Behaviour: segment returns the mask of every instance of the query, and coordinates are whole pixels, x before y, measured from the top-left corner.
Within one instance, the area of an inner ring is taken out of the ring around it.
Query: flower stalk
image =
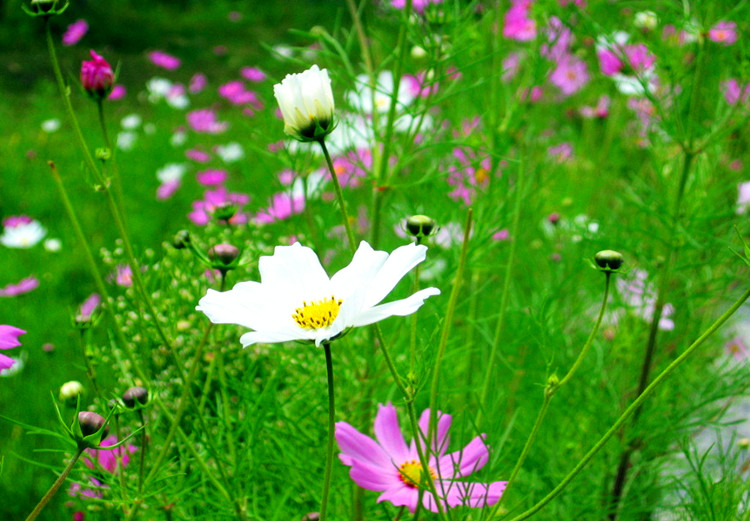
[[[48,503],[54,496],[65,481],[77,462],[82,453],[85,448],[84,446],[79,446],[73,457],[63,471],[40,501],[26,519],[26,521],[31,521],[35,520]]]
[[[337,201],[338,202],[351,251],[356,251],[357,246],[355,236],[351,225],[351,221],[348,214],[340,183],[339,181],[324,139],[317,140],[323,151],[332,180]]]
[[[331,479],[332,475],[334,457],[335,433],[335,408],[334,379],[332,358],[330,346],[330,342],[325,342],[323,346],[325,354],[327,378],[328,400],[328,437],[326,449],[326,463],[320,513],[320,520],[325,521],[327,518]]]

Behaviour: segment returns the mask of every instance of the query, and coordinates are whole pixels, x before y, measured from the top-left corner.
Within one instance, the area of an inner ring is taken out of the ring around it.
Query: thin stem
[[[748,288],[736,302],[726,311],[692,344],[653,380],[622,414],[610,428],[569,473],[550,493],[527,511],[515,517],[510,521],[521,521],[530,517],[540,510],[548,503],[561,493],[564,488],[577,476],[594,456],[601,450],[608,440],[616,434],[625,423],[666,378],[673,372],[700,346],[736,312],[750,296],[750,288]]]
[[[139,409],[138,412],[139,417],[141,426],[141,443],[139,461],[138,484],[138,488],[139,494],[142,493],[143,487],[144,477],[145,459],[145,455],[147,447],[146,425],[145,423],[142,409]]]
[[[124,195],[119,171],[115,157],[115,151],[112,145],[107,128],[103,102],[104,100],[98,98],[97,103],[99,122],[105,144],[110,154],[109,160],[112,167],[111,169],[113,176],[114,183],[113,183],[118,206],[121,215],[125,216],[124,201]]]
[[[333,467],[334,451],[335,427],[335,405],[333,368],[331,351],[329,342],[325,342],[323,345],[325,352],[329,403],[328,404],[328,437],[326,451],[326,465],[324,477],[323,491],[320,514],[320,520],[325,521],[327,514],[331,480]]]
[[[342,215],[347,236],[351,250],[355,252],[357,248],[355,237],[348,214],[340,184],[332,162],[331,157],[325,144],[324,139],[320,139],[318,142],[322,148],[332,179],[336,196]]]
[[[37,518],[37,517],[47,504],[54,496],[65,481],[72,470],[83,451],[83,447],[79,447],[71,460],[63,471],[26,519],[26,521],[32,521]]]
[[[91,361],[87,353],[87,347],[85,337],[85,329],[81,328],[79,338],[81,349],[82,355],[86,368],[86,373],[88,378],[91,383],[95,393],[98,398],[102,400],[102,396],[96,382],[96,373],[91,363]]]

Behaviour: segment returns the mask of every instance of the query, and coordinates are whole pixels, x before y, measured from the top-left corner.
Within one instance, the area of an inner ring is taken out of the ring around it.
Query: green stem
[[[320,521],[325,521],[328,509],[328,503],[333,466],[334,454],[335,426],[335,405],[333,368],[331,351],[329,342],[325,342],[323,345],[325,353],[327,374],[328,394],[328,437],[326,451],[326,466],[325,471],[320,516]]]
[[[352,252],[356,252],[357,246],[355,236],[351,224],[346,207],[343,195],[339,181],[333,165],[332,160],[325,143],[324,139],[320,139],[318,142],[322,148],[332,179],[337,200],[341,211],[348,240]]]
[[[409,417],[412,430],[412,434],[414,442],[418,455],[422,471],[420,481],[420,488],[426,484],[429,492],[433,495],[433,499],[437,507],[439,515],[442,518],[445,514],[442,502],[439,498],[435,484],[429,464],[427,453],[422,445],[422,441],[424,437],[419,428],[418,420],[415,412],[413,400],[406,402]],[[437,416],[437,411],[431,409],[430,414],[430,419]],[[426,449],[429,451],[429,444]]]
[[[63,471],[26,519],[26,521],[32,521],[37,518],[37,517],[47,504],[57,492],[66,479],[70,472],[71,472],[84,449],[79,447],[74,455],[74,456]]]
[[[86,349],[85,330],[81,328],[79,337],[82,355],[86,368],[86,373],[88,378],[91,383],[93,388],[96,395],[99,399],[103,399],[102,395],[97,385],[96,380],[96,374],[95,370],[92,365]]]
[[[139,417],[141,426],[141,443],[139,461],[138,484],[138,491],[140,495],[143,489],[145,461],[145,455],[147,448],[147,444],[146,427],[143,414],[143,410],[139,408],[138,413]]]
[[[112,167],[111,169],[114,182],[114,189],[119,211],[122,216],[124,221],[125,212],[124,205],[124,195],[122,187],[121,178],[115,157],[115,151],[113,147],[107,130],[105,114],[103,104],[104,100],[100,99],[97,102],[98,115],[100,126],[105,144],[110,154],[109,160]]]
[[[540,510],[562,492],[565,487],[579,474],[592,458],[601,450],[608,440],[616,434],[625,423],[666,378],[673,372],[700,346],[736,312],[750,296],[750,288],[748,288],[736,302],[726,311],[692,344],[653,380],[622,414],[610,428],[569,473],[550,493],[527,511],[515,517],[510,521],[521,521],[530,517]]]

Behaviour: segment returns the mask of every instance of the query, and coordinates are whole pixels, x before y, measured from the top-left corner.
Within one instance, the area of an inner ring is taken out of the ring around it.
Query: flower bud
[[[602,271],[609,272],[615,271],[620,268],[624,261],[622,254],[613,250],[602,250],[596,254],[594,259],[596,263]]]
[[[81,68],[81,82],[84,89],[91,98],[97,101],[105,99],[110,93],[114,85],[114,74],[112,68],[106,60],[91,49],[90,53],[93,60],[89,61],[83,61]]]
[[[236,205],[229,203],[224,203],[217,206],[214,210],[213,214],[217,220],[227,222],[237,213],[238,209]]]
[[[230,267],[235,260],[239,257],[240,253],[238,248],[230,244],[222,243],[211,248],[208,252],[208,256],[212,261],[216,261],[214,267],[217,269],[226,269]]]
[[[431,235],[434,230],[436,223],[434,219],[424,215],[414,215],[406,219],[406,228],[409,233],[418,239]]]
[[[184,249],[190,244],[191,240],[189,232],[186,230],[179,230],[175,235],[172,240],[172,246],[176,249]]]
[[[741,438],[737,441],[738,445],[741,449],[746,450],[750,447],[750,439],[746,438]]]
[[[122,398],[123,403],[129,408],[134,408],[137,404],[141,405],[145,405],[148,401],[148,391],[143,387],[138,386],[130,388],[123,393]]]
[[[59,397],[60,401],[64,402],[72,406],[75,406],[78,397],[83,394],[85,389],[81,383],[77,381],[69,381],[62,385],[59,391]]]
[[[26,11],[33,15],[56,14],[55,8],[59,0],[31,0],[30,5],[32,10]],[[67,7],[67,4],[64,6]]]
[[[89,411],[82,411],[78,413],[78,420],[83,436],[86,437],[96,433],[102,429],[105,425],[107,420],[102,416],[96,413]],[[102,434],[102,437],[106,436],[109,428],[105,428]]]
[[[298,74],[287,75],[281,83],[274,85],[274,94],[283,117],[284,125],[284,132],[292,138],[302,141],[320,141],[334,129],[334,102],[330,79],[326,69],[320,69],[317,65],[313,65],[310,69]]]

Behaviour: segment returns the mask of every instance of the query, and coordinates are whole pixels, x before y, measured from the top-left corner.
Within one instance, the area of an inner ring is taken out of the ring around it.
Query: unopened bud
[[[191,240],[189,232],[186,230],[179,230],[175,235],[172,240],[172,246],[176,249],[184,249],[189,245]]]
[[[210,259],[218,262],[225,267],[231,265],[238,257],[240,253],[238,248],[230,244],[222,243],[213,247],[207,252]],[[217,269],[221,269],[218,265]]]
[[[427,56],[427,52],[423,47],[416,45],[412,47],[411,51],[411,55],[412,59],[417,60],[421,60],[423,59]]]
[[[418,239],[431,235],[435,228],[436,224],[435,220],[425,215],[414,215],[406,219],[406,228],[409,233]]]
[[[70,404],[74,407],[78,397],[84,393],[84,387],[80,382],[76,381],[69,381],[62,385],[59,391],[59,397],[60,401]]]
[[[148,391],[143,387],[138,386],[130,388],[123,393],[122,398],[123,403],[129,408],[134,408],[137,404],[141,405],[145,405],[148,401]]]
[[[106,419],[102,416],[96,413],[89,411],[83,411],[78,413],[78,421],[81,428],[81,431],[84,437],[94,434],[100,430],[106,424]],[[102,435],[102,437],[106,436],[108,429],[105,429]]]
[[[749,448],[750,448],[750,439],[746,438],[742,438],[738,440],[738,445],[741,449],[745,450]]]
[[[608,272],[616,271],[622,266],[624,259],[621,253],[613,250],[602,250],[595,255],[595,262],[603,271]]]
[[[226,203],[216,207],[214,211],[214,215],[217,220],[222,221],[228,222],[237,212],[238,208],[236,205],[230,203]]]

